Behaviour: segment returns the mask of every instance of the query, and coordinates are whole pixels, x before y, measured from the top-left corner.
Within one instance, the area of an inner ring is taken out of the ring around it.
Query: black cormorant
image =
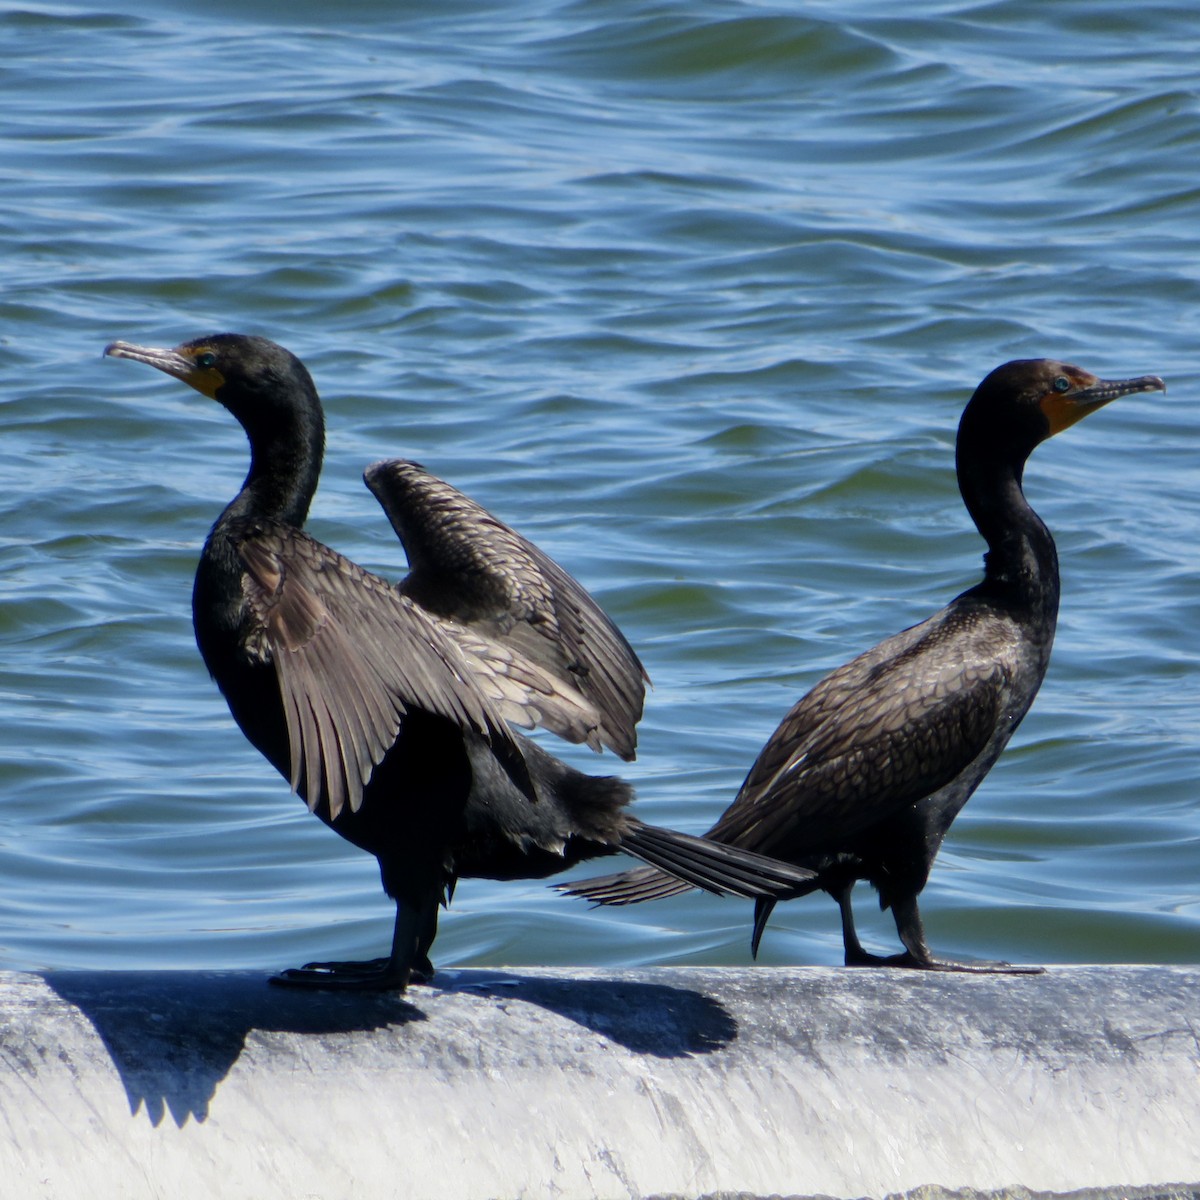
[[[936,960],[926,942],[917,901],[950,824],[997,759],[1035,697],[1048,665],[1059,602],[1059,575],[1054,541],[1021,491],[1024,463],[1037,444],[1123,394],[1166,389],[1157,376],[1107,382],[1074,366],[1047,360],[1023,360],[998,367],[980,384],[961,416],[956,453],[958,482],[965,506],[988,546],[983,579],[932,617],[886,640],[828,675],[794,706],[763,748],[732,804],[706,836],[812,869],[818,875],[795,894],[827,890],[840,905],[846,965],[886,964],[929,969],[989,970]],[[642,868],[562,888],[597,902],[618,905],[674,895],[688,886],[653,869]],[[891,908],[905,952],[885,959],[867,953],[857,939],[850,893],[859,879],[876,887],[882,908]],[[776,898],[757,899],[751,949],[755,953]]]
[[[426,978],[438,911],[460,877],[539,878],[619,847],[715,892],[759,897],[786,893],[809,873],[682,834],[646,826],[625,811],[633,792],[621,779],[583,775],[508,728],[508,722],[543,725],[566,738],[633,757],[646,675],[628,643],[586,592],[547,556],[460,493],[411,462],[376,463],[365,476],[405,544],[412,571],[398,587],[370,573],[302,532],[324,457],[324,417],[310,374],[293,354],[264,338],[219,333],[164,350],[114,342],[104,353],[150,364],[223,404],[243,424],[252,461],[244,485],[213,526],[199,562],[193,594],[194,626],[201,653],[241,729],[326,824],[379,860],[384,889],[397,903],[391,955],[366,963],[317,963],[284,972],[277,981],[300,986],[403,989],[412,974]]]

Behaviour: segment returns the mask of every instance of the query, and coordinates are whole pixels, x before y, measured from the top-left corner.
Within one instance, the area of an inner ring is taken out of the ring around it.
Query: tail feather
[[[689,867],[695,872],[698,886],[704,887],[707,879],[711,892],[749,897],[789,895],[815,877],[813,872],[768,858],[750,851],[671,830],[638,824],[622,840],[622,848],[656,865],[666,865],[668,870]]]
[[[651,838],[636,837],[622,841],[623,849],[651,864],[669,869],[673,874],[698,887],[717,895],[757,895],[760,891],[742,869],[708,861],[691,846],[659,842]]]
[[[621,906],[651,900],[665,899],[691,890],[693,886],[654,867],[640,867],[635,869],[593,878],[574,884],[554,885],[566,894],[608,906]]]
[[[757,899],[788,897],[810,888],[814,872],[731,846],[633,821],[621,841],[621,848],[658,869],[650,872],[642,870],[561,887],[568,894],[581,896],[597,903],[621,905],[678,894],[692,885],[715,894]]]
[[[751,948],[752,958],[756,959],[760,943],[768,921],[776,902],[774,898],[765,897],[756,899],[754,921],[751,942]]]

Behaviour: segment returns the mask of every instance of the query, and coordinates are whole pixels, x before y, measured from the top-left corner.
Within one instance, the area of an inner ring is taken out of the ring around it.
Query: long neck
[[[303,526],[319,480],[324,448],[324,430],[320,412],[316,410],[287,413],[286,418],[268,427],[262,424],[247,429],[251,447],[251,464],[241,490],[222,515],[222,521],[248,517],[266,519],[299,528]]]
[[[960,441],[958,452],[958,481],[963,500],[973,520],[988,546],[982,589],[1051,623],[1056,619],[1059,597],[1059,576],[1056,550],[1052,535],[1025,498],[1022,487],[1023,460],[1012,461],[988,452],[976,452],[970,442]]]

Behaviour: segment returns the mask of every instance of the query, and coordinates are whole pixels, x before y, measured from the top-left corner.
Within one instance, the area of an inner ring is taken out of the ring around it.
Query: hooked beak
[[[195,371],[195,364],[173,349],[140,346],[123,341],[114,341],[104,348],[104,356],[130,359],[147,364],[175,377],[186,380],[188,375]]]
[[[191,358],[172,348],[145,347],[122,341],[116,341],[105,347],[104,356],[123,358],[145,363],[181,380],[210,399],[216,399],[218,390],[225,384],[224,376],[214,367],[201,367]]]
[[[1100,379],[1078,390],[1048,396],[1042,403],[1041,407],[1049,422],[1051,435],[1059,432],[1123,395],[1154,391],[1166,392],[1166,385],[1159,376],[1147,375],[1123,380],[1108,380]]]

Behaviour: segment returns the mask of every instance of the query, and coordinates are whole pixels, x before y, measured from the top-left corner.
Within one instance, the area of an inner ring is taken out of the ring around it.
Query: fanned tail
[[[815,872],[754,853],[687,834],[632,821],[621,841],[621,849],[647,862],[651,867],[589,880],[576,885],[558,885],[561,891],[605,905],[623,905],[680,894],[693,886],[718,895],[730,895],[753,899],[790,897],[812,889]]]

